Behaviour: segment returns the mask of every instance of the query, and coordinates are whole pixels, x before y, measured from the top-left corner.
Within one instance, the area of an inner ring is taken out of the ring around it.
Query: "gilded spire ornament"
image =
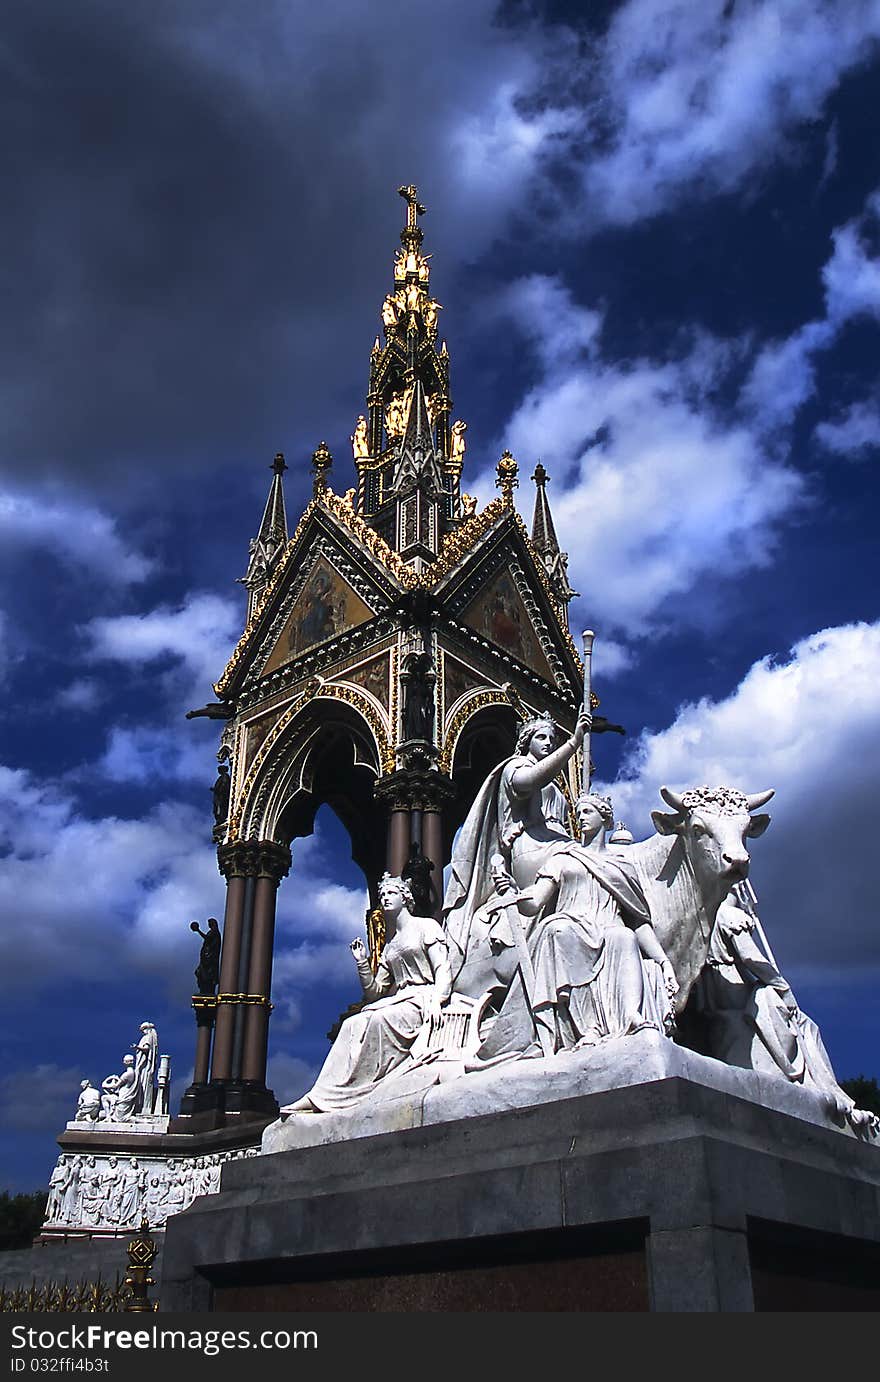
[[[518,487],[518,463],[510,451],[505,449],[496,467],[496,483],[501,492],[505,504],[510,507],[514,506],[513,493],[514,489]]]
[[[334,460],[325,441],[321,441],[312,456],[313,492],[314,498],[318,498],[327,492],[327,479]]]
[[[401,186],[398,190],[399,195],[407,201],[407,219],[405,228],[401,233],[401,240],[406,250],[417,251],[423,239],[423,233],[417,221],[418,216],[425,215],[426,207],[419,203],[416,185],[409,184]]]

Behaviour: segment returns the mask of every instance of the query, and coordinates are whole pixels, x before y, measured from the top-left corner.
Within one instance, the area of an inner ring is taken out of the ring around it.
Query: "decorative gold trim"
[[[399,641],[391,647],[389,724],[391,744],[396,744],[398,740],[399,727],[398,722],[399,700],[399,679],[398,675],[399,661]],[[391,767],[385,771],[394,771],[394,755],[392,751],[391,756]]]
[[[287,547],[251,616],[214,690],[219,697],[225,692],[255,629],[290,563],[307,524],[316,509],[323,509],[334,516],[398,582],[406,590],[431,590],[472,551],[481,538],[505,515],[512,515],[554,616],[558,628],[579,672],[583,674],[583,662],[572,637],[565,617],[547,576],[543,563],[519,513],[502,495],[492,500],[482,511],[447,534],[436,558],[419,573],[406,563],[365,520],[352,509],[343,498],[328,490],[308,504]]]
[[[438,767],[441,771],[451,775],[451,766],[458,739],[467,721],[478,711],[491,705],[511,706],[511,701],[506,692],[482,690],[471,694],[454,715],[444,738],[443,747],[438,759]]]
[[[323,497],[324,505],[368,550],[397,580],[405,589],[415,589],[420,583],[418,575],[354,509],[341,498],[329,491]]]
[[[376,710],[372,697],[366,692],[351,685],[325,682],[319,689],[318,698],[339,699],[351,705],[364,716],[376,739],[381,764],[384,773],[393,772],[395,764],[393,748],[381,717]]]
[[[256,754],[242,786],[239,802],[239,810],[229,822],[228,837],[229,842],[238,841],[245,807],[257,778],[272,747],[293,717],[314,694],[316,679],[312,678],[302,689],[271,729]]]
[[[472,550],[480,538],[502,517],[509,512],[501,497],[491,501],[481,513],[470,518],[446,535],[436,558],[423,572],[422,583],[427,590],[433,588]]]
[[[271,1006],[269,1000],[265,995],[244,993],[217,994],[217,1002],[231,1005],[242,1004],[248,1005]]]
[[[395,766],[392,744],[377,706],[367,692],[353,686],[327,682],[316,676],[307,683],[300,694],[289,706],[266,736],[251,765],[241,791],[239,811],[229,824],[228,843],[239,840],[242,821],[247,815],[253,790],[279,738],[286,730],[295,716],[310,701],[323,698],[340,700],[354,707],[363,717],[374,736],[382,773],[391,773]]]

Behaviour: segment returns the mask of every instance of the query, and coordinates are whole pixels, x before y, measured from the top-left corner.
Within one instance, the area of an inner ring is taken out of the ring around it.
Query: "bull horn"
[[[678,812],[683,812],[685,809],[682,798],[670,789],[662,785],[659,790],[661,796],[668,805]]]
[[[770,789],[763,792],[749,796],[747,796],[747,810],[751,812],[764,805],[775,793],[775,789]]]

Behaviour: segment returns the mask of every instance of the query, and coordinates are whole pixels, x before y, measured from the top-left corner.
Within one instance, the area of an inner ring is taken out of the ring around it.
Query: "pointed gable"
[[[261,675],[266,675],[289,662],[307,650],[353,628],[371,618],[374,612],[341,574],[327,555],[322,554],[313,562],[295,599],[286,620],[262,669]]]
[[[542,648],[537,632],[512,576],[507,569],[501,569],[461,612],[461,620],[505,653],[509,653],[552,683],[556,680]]]

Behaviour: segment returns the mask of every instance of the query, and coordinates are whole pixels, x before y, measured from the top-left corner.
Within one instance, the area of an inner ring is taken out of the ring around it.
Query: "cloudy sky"
[[[369,355],[401,222],[400,182],[417,182],[452,364],[456,412],[469,422],[466,488],[490,499],[495,460],[509,446],[521,462],[520,510],[531,519],[533,466],[540,457],[575,588],[572,626],[597,629],[595,672],[604,712],[629,730],[596,742],[597,770],[637,837],[648,834],[658,786],[726,782],[750,791],[776,787],[771,830],[751,847],[764,927],[805,1008],[820,1022],[839,1075],[880,1074],[880,932],[870,862],[877,830],[880,651],[875,523],[880,457],[880,102],[879,0],[631,0],[606,4],[476,0],[276,1],[11,1],[0,41],[2,148],[0,448],[0,716],[0,959],[4,983],[0,1189],[44,1185],[82,1076],[101,1082],[150,1017],[184,1085],[193,1059],[191,919],[223,914],[223,888],[210,839],[217,725],[183,716],[206,701],[243,624],[242,576],[278,449],[287,454],[287,505],[294,522],[309,496],[309,455],[323,437],[337,458],[336,488],[351,483],[349,432],[364,400]],[[283,1099],[300,1094],[326,1051],[326,1027],[357,993],[346,945],[364,912],[360,878],[337,867],[341,828],[324,811],[315,837],[295,847],[296,898],[282,888],[270,1075]]]

